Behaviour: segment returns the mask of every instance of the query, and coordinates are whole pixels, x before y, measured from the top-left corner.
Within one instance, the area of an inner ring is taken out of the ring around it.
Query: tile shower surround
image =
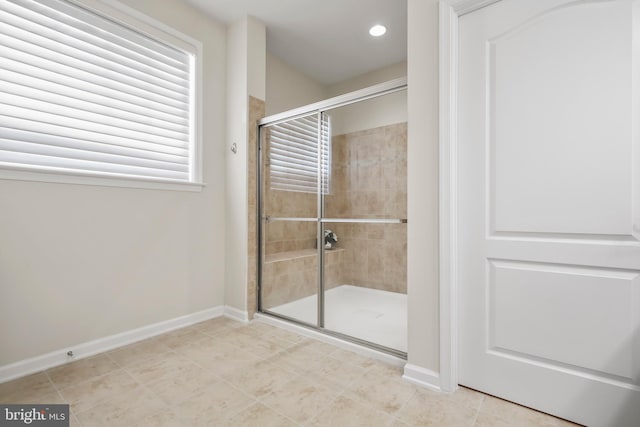
[[[419,388],[401,379],[401,369],[322,342],[258,322],[244,324],[224,318],[216,318],[88,358],[50,369],[0,385],[0,401],[4,403],[70,403],[72,427],[119,426],[179,427],[192,426],[278,426],[376,426],[387,427],[432,426],[559,427],[573,424],[463,387],[453,394],[442,394]]]
[[[407,123],[399,123],[332,137],[332,169],[331,194],[325,197],[325,213],[328,218],[406,218],[407,207]],[[406,224],[360,224],[338,223],[329,227],[338,234],[340,253],[326,252],[327,262],[325,274],[329,288],[341,283],[401,293],[406,293]],[[304,222],[272,222],[266,224],[266,260],[263,280],[265,307],[271,307],[317,293],[316,280],[317,262],[313,250],[316,246],[316,224]],[[266,180],[264,194],[266,212],[271,216],[315,217],[317,208],[316,194],[270,190],[268,164],[265,173]],[[290,260],[283,256],[273,257],[284,253],[290,253]]]

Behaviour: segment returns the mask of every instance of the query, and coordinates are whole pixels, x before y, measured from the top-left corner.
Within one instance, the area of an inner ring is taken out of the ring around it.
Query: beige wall
[[[408,0],[408,115],[409,119],[408,138],[408,291],[409,314],[408,360],[411,364],[437,372],[439,371],[438,231],[438,18],[438,0]]]
[[[227,31],[227,113],[226,117],[227,133],[225,154],[226,160],[226,179],[224,184],[226,188],[225,206],[227,220],[223,229],[227,261],[227,274],[225,278],[225,304],[244,312],[247,311],[247,291],[249,279],[248,240],[249,236],[248,223],[248,193],[249,153],[253,146],[249,144],[249,100],[252,95],[261,100],[265,93],[265,68],[266,30],[263,23],[251,17],[245,17],[229,25]],[[229,148],[235,143],[238,151],[234,154]]]
[[[393,124],[407,122],[407,91],[400,91],[376,98],[339,108],[329,112],[332,118],[332,131],[334,135],[346,134]],[[406,63],[402,62],[354,78],[328,87],[329,96],[335,96],[350,92],[402,77],[406,77],[407,67]]]
[[[267,52],[266,61],[266,114],[269,115],[275,114],[322,100],[328,97],[327,88],[273,55]]]
[[[225,113],[225,31],[223,26],[180,1],[126,0],[127,4],[202,42],[205,77],[203,87],[203,179],[208,184],[200,193],[0,180],[0,366],[52,351],[224,304],[225,250],[221,230],[225,223],[224,201]]]
[[[401,62],[399,63],[390,65],[364,74],[351,79],[328,86],[327,89],[328,95],[331,97],[354,91],[391,80],[407,76],[407,62]]]

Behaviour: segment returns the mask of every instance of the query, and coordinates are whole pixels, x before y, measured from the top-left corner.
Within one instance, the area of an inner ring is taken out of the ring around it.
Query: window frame
[[[190,144],[189,181],[164,180],[160,178],[113,176],[91,171],[81,172],[52,170],[6,166],[0,166],[0,180],[12,180],[100,186],[199,192],[204,187],[202,170],[202,129],[203,125],[202,98],[202,78],[203,74],[202,43],[166,24],[116,0],[64,0],[69,3],[76,5],[161,42],[192,54],[193,61],[193,74],[190,91],[193,112],[190,116],[189,128],[191,133]]]

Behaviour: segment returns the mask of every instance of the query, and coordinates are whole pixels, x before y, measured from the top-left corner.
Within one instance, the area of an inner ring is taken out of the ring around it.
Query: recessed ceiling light
[[[377,25],[372,26],[369,31],[369,34],[374,37],[379,37],[385,34],[386,32],[386,27],[382,25],[377,24]]]

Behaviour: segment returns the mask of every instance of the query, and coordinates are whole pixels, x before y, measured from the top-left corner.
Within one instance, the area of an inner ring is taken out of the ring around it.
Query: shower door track
[[[260,119],[257,124],[257,178],[256,182],[257,202],[257,217],[256,226],[258,246],[256,261],[257,285],[256,289],[257,311],[262,314],[290,322],[309,329],[401,358],[407,359],[407,353],[402,351],[325,328],[324,321],[324,238],[321,231],[324,224],[337,223],[407,224],[407,218],[324,218],[324,196],[322,192],[322,180],[318,178],[317,197],[317,217],[270,217],[262,214],[262,174],[263,162],[262,137],[262,128],[281,123],[293,119],[317,114],[319,123],[324,111],[335,108],[341,107],[407,89],[407,77],[400,78],[308,105]],[[264,256],[262,228],[263,221],[284,221],[317,222],[317,255],[318,259],[317,314],[317,323],[313,324],[268,310],[263,307],[262,294],[262,267]],[[318,168],[321,168],[321,151],[318,149]],[[320,140],[322,127],[318,126],[318,140]]]
[[[271,317],[289,322],[301,327],[346,341],[350,342],[378,351],[395,356],[402,359],[407,359],[407,353],[399,350],[381,345],[349,335],[328,329],[320,328],[315,325],[304,322],[298,319],[267,310],[260,310],[259,314]]]

